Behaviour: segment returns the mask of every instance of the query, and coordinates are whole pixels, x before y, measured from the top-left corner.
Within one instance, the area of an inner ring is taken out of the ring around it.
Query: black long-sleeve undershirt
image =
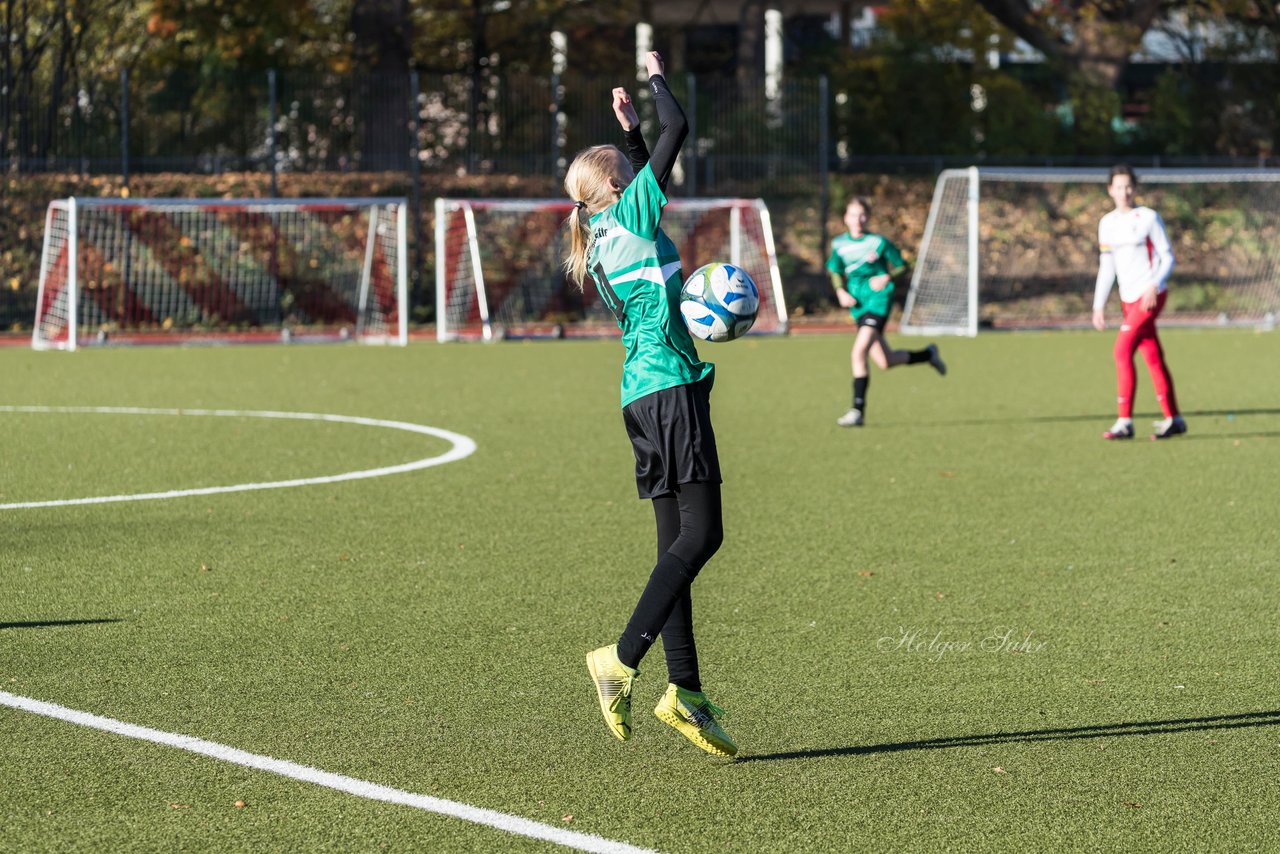
[[[659,137],[651,157],[648,151],[639,126],[624,133],[628,159],[636,173],[648,163],[664,194],[679,151],[688,134],[687,119],[662,75],[653,75],[648,79],[660,126]]]
[[[633,172],[638,173],[649,161],[650,157],[648,149],[639,126],[633,128],[624,132],[624,136],[626,151]]]

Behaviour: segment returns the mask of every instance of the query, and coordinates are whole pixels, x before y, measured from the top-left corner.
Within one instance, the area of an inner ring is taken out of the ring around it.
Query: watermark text
[[[876,647],[883,652],[902,652],[920,655],[934,662],[942,661],[946,657],[980,652],[987,653],[998,653],[1029,654],[1045,651],[1049,642],[1037,638],[1035,631],[999,626],[981,638],[976,637],[950,636],[939,630],[933,631],[921,628],[900,626],[895,634],[884,636],[877,640]]]

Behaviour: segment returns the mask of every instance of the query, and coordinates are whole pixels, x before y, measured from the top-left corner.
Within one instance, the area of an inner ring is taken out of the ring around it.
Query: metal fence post
[[[820,185],[819,224],[818,234],[819,246],[819,256],[825,258],[827,245],[827,236],[825,232],[829,216],[830,198],[829,175],[830,164],[829,149],[829,93],[828,78],[823,74],[818,81],[819,114],[818,127],[819,134],[818,155],[818,164]]]
[[[271,194],[273,198],[278,197],[278,171],[277,142],[276,138],[278,115],[277,92],[277,70],[273,68],[268,70],[269,110],[269,129],[268,133],[270,168],[270,176]]]
[[[469,92],[470,106],[468,117],[469,130],[467,136],[467,175],[475,174],[477,163],[476,149],[481,126],[479,114],[479,89],[478,72],[474,72],[468,76],[470,88]]]
[[[412,70],[409,77],[410,99],[410,143],[409,147],[410,161],[410,173],[414,244],[411,251],[413,262],[411,273],[412,283],[410,312],[415,306],[425,303],[419,289],[424,281],[421,268],[423,260],[422,210],[419,146],[420,125],[419,120],[420,79],[417,70]]]
[[[550,79],[551,93],[551,159],[549,173],[557,179],[561,178],[561,163],[563,155],[563,137],[561,125],[562,117],[561,75],[553,72]]]
[[[696,83],[696,75],[690,72],[686,74],[686,84],[687,88],[686,101],[689,105],[688,122],[688,144],[686,150],[690,153],[689,184],[689,195],[695,198],[698,194],[698,176],[699,164]]]
[[[120,74],[121,92],[121,164],[122,186],[126,196],[128,195],[129,179],[129,139],[128,135],[129,121],[129,74],[127,68],[121,68]]]
[[[121,156],[122,196],[127,198],[129,194],[129,141],[128,137],[129,119],[129,74],[127,68],[122,68],[120,73],[121,89]],[[126,228],[124,234],[123,269],[123,281],[131,281],[132,273],[131,269],[133,256],[132,245],[132,231]],[[73,327],[70,346],[75,347],[75,336]],[[74,211],[72,216],[74,224]],[[74,241],[74,229],[72,238]],[[72,261],[74,267],[76,262]]]

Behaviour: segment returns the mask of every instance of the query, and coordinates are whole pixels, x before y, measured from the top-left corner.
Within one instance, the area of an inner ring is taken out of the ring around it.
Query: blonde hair
[[[585,149],[578,154],[568,168],[564,182],[564,190],[575,203],[565,224],[569,232],[569,244],[562,267],[581,291],[588,273],[587,264],[592,241],[590,217],[612,205],[634,178],[634,172],[625,154],[614,145],[600,145]]]

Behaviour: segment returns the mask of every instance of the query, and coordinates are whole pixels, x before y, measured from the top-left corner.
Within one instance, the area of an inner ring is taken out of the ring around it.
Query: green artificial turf
[[[587,650],[616,639],[654,562],[652,511],[635,497],[631,455],[616,402],[621,348],[615,340],[446,345],[103,349],[66,354],[0,350],[3,404],[326,412],[428,425],[470,436],[479,447],[468,459],[411,473],[328,485],[99,505],[0,510],[0,691],[658,850],[1273,850],[1280,845],[1280,665],[1273,654],[1280,545],[1280,335],[1222,330],[1163,333],[1191,433],[1165,443],[1145,440],[1155,403],[1140,363],[1138,441],[1106,444],[1098,437],[1115,416],[1109,334],[997,334],[940,342],[952,372],[944,379],[925,366],[873,373],[867,427],[848,431],[833,422],[849,406],[848,336],[754,339],[701,348],[718,365],[713,409],[725,479],[726,542],[693,587],[703,681],[742,750],[737,762],[712,759],[651,716],[666,683],[660,646],[643,663],[631,743],[607,735],[582,661]],[[0,706],[1,847],[12,850],[547,850],[548,844]],[[282,480],[396,465],[447,451],[444,440],[371,426],[204,416],[0,412],[5,447],[0,504]]]

